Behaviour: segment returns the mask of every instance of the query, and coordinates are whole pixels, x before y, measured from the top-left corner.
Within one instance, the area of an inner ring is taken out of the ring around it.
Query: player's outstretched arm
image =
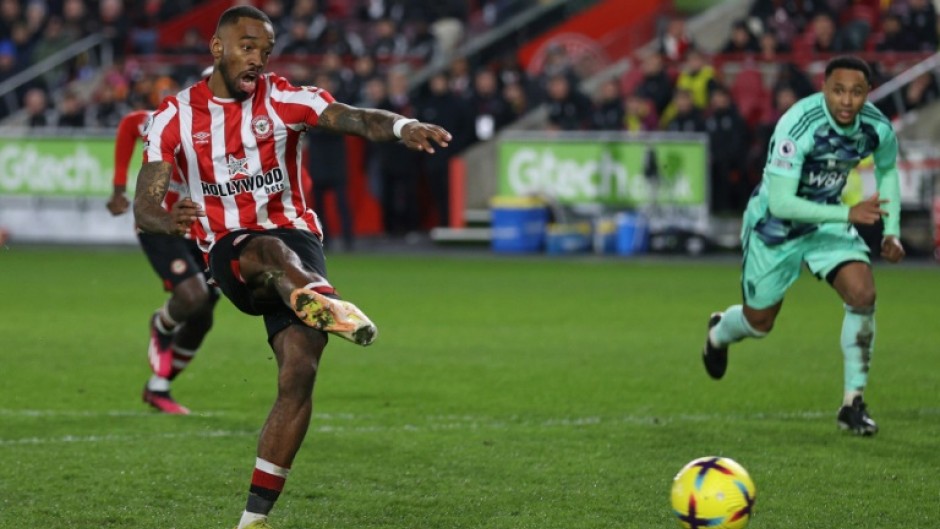
[[[378,109],[370,109],[354,107],[333,101],[320,115],[317,125],[327,130],[340,133],[358,135],[373,141],[393,141],[399,138],[395,134],[395,123],[402,119],[407,121],[399,131],[403,143],[411,149],[434,153],[433,143],[446,148],[452,137],[448,131],[437,125],[410,120],[396,113]]]
[[[200,216],[205,216],[201,207],[187,198],[177,202],[170,213],[162,207],[162,203],[168,188],[173,167],[166,161],[144,163],[139,173],[134,201],[134,215],[138,228],[145,232],[153,233],[183,235],[188,231],[191,224]]]

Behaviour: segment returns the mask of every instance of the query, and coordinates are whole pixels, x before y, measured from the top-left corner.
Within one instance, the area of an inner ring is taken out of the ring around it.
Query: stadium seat
[[[754,127],[764,119],[769,113],[771,97],[767,88],[764,83],[761,72],[753,67],[741,71],[734,79],[730,87],[733,98],[742,116],[750,127]]]
[[[855,3],[844,12],[841,18],[842,25],[855,21],[861,21],[867,23],[871,32],[877,31],[880,27],[879,13],[876,9],[868,5]]]
[[[634,61],[629,70],[628,70],[622,75],[620,80],[621,86],[621,92],[624,94],[632,94],[643,79],[643,72],[638,61]]]
[[[814,54],[814,37],[812,32],[808,29],[795,37],[792,42],[792,54],[798,61],[802,61],[804,59],[811,59]]]

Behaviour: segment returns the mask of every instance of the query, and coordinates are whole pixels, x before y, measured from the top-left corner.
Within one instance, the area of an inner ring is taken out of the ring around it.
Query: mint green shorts
[[[804,262],[813,274],[822,279],[843,263],[854,261],[870,263],[868,246],[850,223],[825,223],[813,232],[778,245],[768,246],[748,227],[742,233],[744,256],[742,266],[742,288],[745,305],[755,309],[763,309],[774,305],[782,300],[786,291],[798,279]]]

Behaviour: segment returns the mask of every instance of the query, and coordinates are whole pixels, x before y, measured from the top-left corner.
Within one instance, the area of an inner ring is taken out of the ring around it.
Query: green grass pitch
[[[699,356],[708,314],[740,299],[736,261],[503,258],[486,255],[363,255],[330,255],[330,275],[342,294],[362,307],[381,328],[376,345],[363,349],[334,338],[320,368],[312,427],[270,520],[277,529],[357,528],[550,529],[678,528],[669,507],[670,479],[688,460],[705,455],[728,455],[748,468],[759,492],[751,529],[932,528],[940,527],[940,281],[934,267],[876,265],[878,335],[867,401],[882,430],[875,438],[856,438],[836,430],[835,414],[841,398],[842,362],[838,343],[843,310],[834,292],[805,273],[789,294],[775,331],[766,339],[734,346],[726,380],[714,382],[705,375]],[[154,414],[138,400],[149,371],[145,355],[148,316],[165,298],[140,251],[41,250],[11,247],[0,252],[0,528],[161,529],[232,528],[243,509],[259,430],[274,396],[275,367],[260,320],[238,313],[223,299],[214,328],[198,356],[174,386],[174,394],[197,413],[185,418]]]

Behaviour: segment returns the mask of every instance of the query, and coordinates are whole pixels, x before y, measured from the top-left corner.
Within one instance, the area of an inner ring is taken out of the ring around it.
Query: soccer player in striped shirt
[[[309,425],[315,376],[329,333],[362,345],[370,345],[377,335],[376,326],[354,304],[341,300],[327,278],[317,215],[306,205],[301,182],[303,131],[315,126],[336,132],[359,135],[373,141],[401,140],[406,147],[429,153],[448,144],[452,137],[445,129],[382,110],[356,108],[335,101],[329,93],[314,87],[296,87],[278,75],[263,72],[276,40],[270,19],[261,11],[251,6],[236,6],[223,13],[210,43],[215,69],[209,77],[165,100],[148,123],[144,162],[138,178],[133,210],[140,230],[152,233],[183,234],[196,219],[206,231],[202,244],[208,252],[212,279],[236,307],[249,314],[262,316],[278,363],[278,394],[260,436],[247,504],[237,529],[269,529],[267,517],[279,495]],[[188,185],[190,197],[182,200],[184,205],[169,212],[160,205],[176,170]]]
[[[207,284],[208,274],[204,255],[196,241],[203,232],[200,224],[195,221],[183,236],[137,232],[141,247],[171,297],[151,316],[148,358],[153,372],[143,389],[143,401],[161,412],[172,414],[188,414],[189,410],[177,402],[170,394],[170,384],[191,362],[213,322],[213,309],[219,297],[217,289]],[[118,126],[115,145],[115,164],[112,195],[107,203],[108,210],[115,216],[125,213],[130,207],[126,195],[127,173],[134,149],[142,137],[144,126],[153,111],[147,110],[135,110],[124,116]],[[178,174],[174,175],[162,205],[169,211],[189,193]]]
[[[762,182],[750,200],[745,213],[742,231],[743,258],[742,273],[743,302],[711,315],[703,355],[707,374],[716,379],[722,378],[727,366],[728,346],[747,337],[762,338],[769,333],[782,306],[785,292],[798,279],[803,263],[820,279],[826,279],[843,301],[845,310],[840,339],[844,364],[844,398],[837,415],[838,427],[860,435],[873,435],[878,429],[863,400],[875,338],[875,288],[868,248],[852,224],[872,225],[883,219],[884,235],[880,248],[882,257],[894,264],[906,255],[900,240],[900,193],[897,166],[897,138],[890,122],[867,98],[872,83],[869,66],[857,57],[837,57],[827,64],[823,90],[798,102],[781,117],[772,136]],[[874,158],[877,193],[849,208],[840,198],[849,172],[871,154]]]

